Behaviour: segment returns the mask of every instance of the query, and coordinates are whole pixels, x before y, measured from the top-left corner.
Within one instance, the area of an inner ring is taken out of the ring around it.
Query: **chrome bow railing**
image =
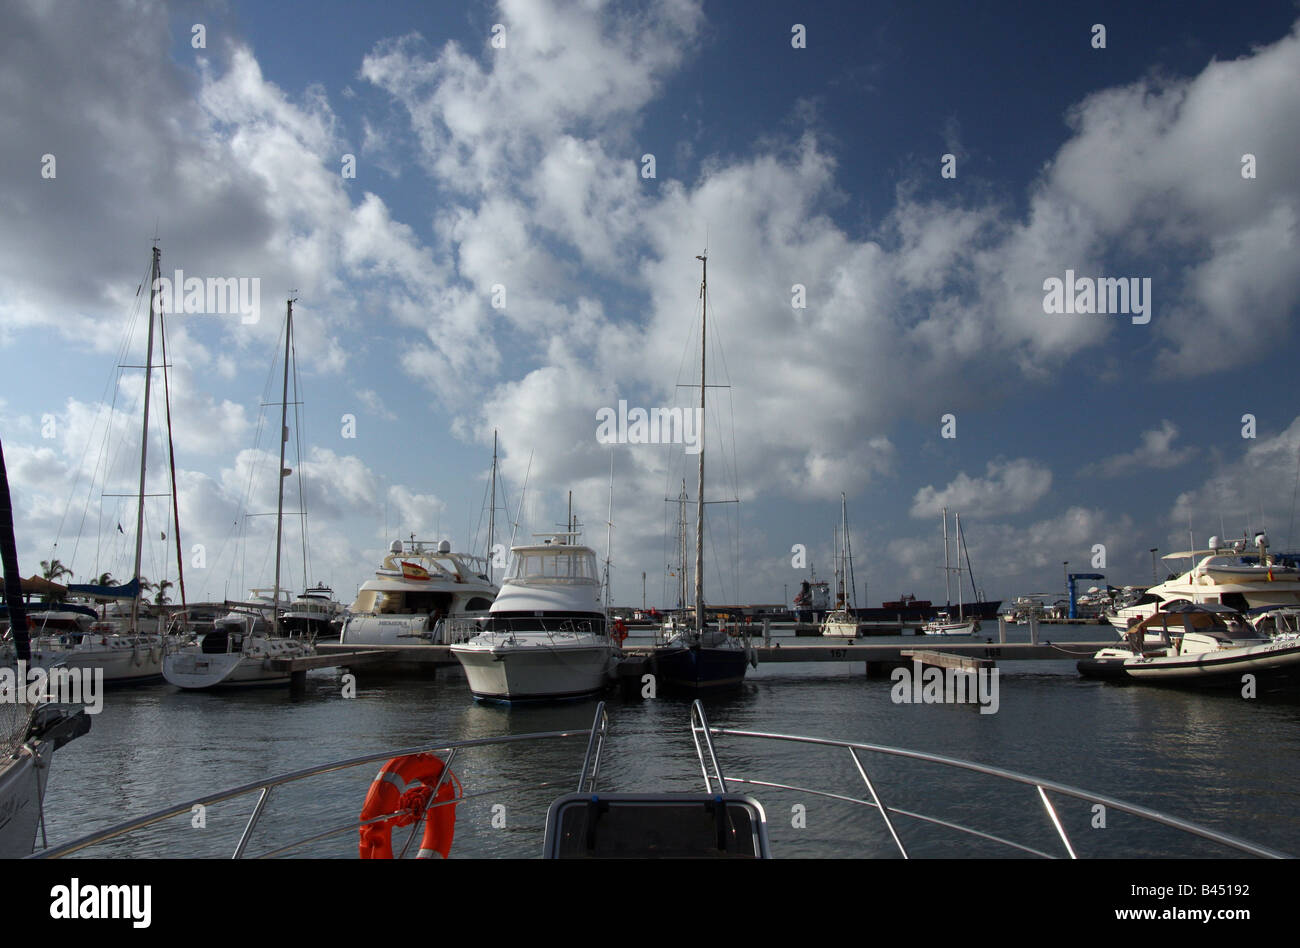
[[[1048,793],[1054,793],[1094,803],[1190,834],[1250,855],[1267,858],[1291,858],[1285,853],[1135,804],[1054,781],[960,759],[895,747],[768,732],[736,730],[711,726],[699,699],[692,706],[691,729],[707,792],[725,792],[729,783],[794,791],[860,805],[878,811],[902,858],[911,858],[893,818],[901,817],[976,837],[1040,857],[1055,858],[1048,852],[969,826],[886,804],[862,761],[865,754],[876,754],[937,764],[1034,788],[1047,818],[1070,859],[1080,858]],[[724,776],[713,740],[720,737],[774,741],[843,749],[870,796],[869,800],[801,786],[735,776]]]

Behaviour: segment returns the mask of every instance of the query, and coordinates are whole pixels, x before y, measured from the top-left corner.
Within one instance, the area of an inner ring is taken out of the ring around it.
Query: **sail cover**
[[[100,600],[134,600],[139,594],[140,586],[138,578],[125,584],[116,586],[104,586],[89,584],[70,584],[67,588],[70,594],[89,597]]]

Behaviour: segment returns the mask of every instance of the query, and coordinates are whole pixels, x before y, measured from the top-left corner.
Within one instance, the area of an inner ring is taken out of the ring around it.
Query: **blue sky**
[[[709,562],[708,600],[777,601],[805,575],[790,553],[800,543],[825,576],[841,490],[848,495],[859,589],[873,605],[904,592],[942,598],[940,506],[961,512],[978,580],[992,599],[1060,588],[1063,560],[1087,571],[1100,543],[1114,584],[1149,579],[1151,546],[1167,551],[1220,534],[1267,527],[1276,546],[1300,547],[1293,525],[1300,425],[1290,383],[1300,282],[1300,11],[1294,3],[1255,4],[1250,12],[1204,4],[1081,4],[1026,10],[1021,5],[710,3],[547,3],[16,4],[0,48],[0,347],[8,357],[0,408],[24,573],[53,554],[87,575],[131,570],[117,522],[134,523],[131,505],[89,489],[116,385],[111,494],[127,482],[138,440],[139,384],[143,334],[118,356],[156,227],[166,273],[260,279],[263,317],[253,326],[227,316],[168,317],[181,519],[192,595],[221,596],[269,583],[270,518],[242,516],[274,509],[274,439],[256,437],[287,293],[294,288],[303,403],[312,572],[349,600],[395,535],[448,536],[461,548],[480,526],[493,429],[499,429],[511,520],[527,473],[522,536],[561,521],[568,489],[596,547],[603,551],[611,450],[614,456],[614,591],[617,600],[663,602],[665,518],[683,460],[671,447],[597,444],[596,411],[614,405],[671,406],[694,328],[698,261],[708,236],[712,325],[730,373],[735,475],[717,487],[740,508],[715,508],[725,563]],[[1151,279],[1151,319],[1043,312],[1044,279],[1084,276]],[[293,588],[301,588],[301,545],[286,543]],[[167,553],[156,539],[144,572],[160,575]],[[957,437],[941,438],[941,416],[952,413]],[[940,176],[943,154],[955,156],[956,178]],[[793,25],[806,27],[806,48],[791,46]],[[791,306],[793,285],[806,287],[806,308]],[[343,155],[355,155],[356,178],[341,175]]]

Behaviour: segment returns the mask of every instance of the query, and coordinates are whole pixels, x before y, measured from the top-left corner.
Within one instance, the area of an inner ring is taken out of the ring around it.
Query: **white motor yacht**
[[[438,624],[446,618],[484,616],[496,597],[499,589],[488,579],[488,564],[484,558],[452,551],[449,541],[429,542],[412,538],[409,542],[394,540],[375,577],[363,583],[344,623],[340,636],[341,644],[392,645],[453,644],[442,640]],[[444,629],[456,624],[446,622]]]
[[[281,623],[287,631],[318,641],[338,637],[345,616],[345,607],[334,598],[334,592],[329,586],[319,583],[291,601],[282,612]]]
[[[1294,566],[1277,562],[1269,552],[1267,535],[1261,532],[1255,536],[1256,554],[1247,554],[1244,539],[1229,545],[1221,543],[1218,537],[1211,537],[1207,549],[1177,552],[1164,555],[1165,560],[1191,559],[1195,564],[1191,569],[1152,587],[1133,605],[1116,610],[1109,618],[1112,625],[1120,632],[1153,615],[1166,604],[1181,600],[1204,604],[1221,604],[1242,612],[1270,607],[1300,607],[1300,576]]]
[[[582,697],[598,693],[607,687],[621,651],[608,634],[606,612],[599,600],[600,583],[596,555],[590,548],[573,544],[574,534],[550,534],[541,544],[513,548],[510,568],[480,633],[464,643],[453,644],[451,651],[463,667],[475,699],[494,701],[550,700]]]

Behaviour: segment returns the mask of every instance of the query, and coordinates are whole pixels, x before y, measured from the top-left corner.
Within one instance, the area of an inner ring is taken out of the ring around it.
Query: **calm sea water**
[[[742,693],[707,703],[713,725],[909,747],[1007,768],[1121,798],[1297,855],[1300,849],[1300,705],[1083,681],[1070,662],[1005,662],[1000,671],[998,713],[981,715],[973,706],[894,704],[889,679],[866,679],[863,665],[767,665],[751,672]],[[357,697],[345,700],[337,671],[310,672],[305,701],[291,704],[285,687],[226,694],[183,693],[165,685],[111,692],[91,731],[56,754],[47,802],[49,841],[54,845],[165,805],[327,761],[433,742],[588,727],[597,702],[503,708],[475,703],[458,668],[429,679],[382,679],[359,669]],[[459,806],[453,858],[540,855],[546,807],[553,798],[575,788],[586,740],[572,739],[480,748],[464,752],[453,766],[469,799]],[[922,763],[872,757],[865,764],[887,804],[968,825],[1061,855],[1061,849],[1033,789]],[[625,700],[615,694],[606,698],[611,728],[600,780],[601,790],[701,790],[702,780],[689,733],[689,702],[683,699]],[[772,847],[779,857],[872,857],[898,854],[877,813],[864,807],[795,791],[748,788],[767,810]],[[378,764],[370,764],[278,791],[272,797],[250,854],[355,820]],[[846,752],[725,738],[718,744],[726,775],[797,785],[860,798],[868,795]],[[1057,798],[1063,821],[1082,856],[1226,855],[1224,849],[1109,811],[1103,828],[1090,805]],[[87,856],[229,856],[255,800],[248,798],[208,808],[201,829],[187,815],[87,851]],[[900,820],[899,833],[913,855],[998,857],[1015,852],[913,821]],[[302,850],[301,855],[355,857],[358,834],[351,830]],[[1106,626],[1043,627],[1042,639],[1084,641],[1110,639]],[[1027,640],[1027,631],[1013,627],[1012,640]]]

